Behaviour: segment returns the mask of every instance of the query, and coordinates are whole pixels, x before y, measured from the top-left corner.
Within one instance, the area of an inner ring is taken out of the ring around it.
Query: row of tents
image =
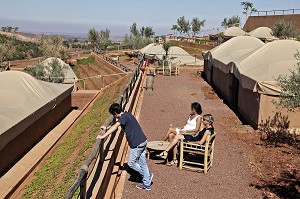
[[[244,31],[244,30],[239,27],[231,27],[227,29],[223,33],[225,37],[230,38],[238,36],[248,36],[255,37],[261,40],[266,41],[271,41],[278,40],[278,38],[274,36],[273,35],[272,30],[268,27],[260,27],[255,29],[248,33]]]
[[[286,109],[276,106],[274,102],[278,102],[281,93],[281,89],[278,85],[276,79],[281,75],[291,75],[291,70],[296,70],[299,61],[295,56],[300,49],[300,42],[291,40],[281,40],[270,42],[265,44],[259,38],[248,36],[236,36],[213,49],[203,54],[204,60],[204,75],[208,83],[212,85],[219,93],[230,107],[237,112],[250,124],[255,128],[266,123],[269,120],[276,119],[275,115],[280,115],[291,128],[300,128],[300,124],[299,120],[300,112],[298,111],[291,112]]]

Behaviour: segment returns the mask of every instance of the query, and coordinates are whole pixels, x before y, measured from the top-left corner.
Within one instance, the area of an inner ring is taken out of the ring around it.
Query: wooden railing
[[[94,50],[94,53],[98,54],[97,55],[101,57],[108,62],[117,67],[121,69],[121,70],[125,72],[128,72],[133,71],[127,67],[119,62],[118,60],[115,60],[110,57],[106,56],[104,52],[100,50],[96,50],[98,49]]]
[[[86,198],[87,183],[88,175],[91,171],[89,173],[88,169],[90,167],[91,163],[94,159],[101,158],[98,160],[102,163],[103,163],[106,156],[105,152],[104,145],[106,139],[101,140],[97,139],[95,144],[94,145],[91,153],[88,158],[81,167],[77,175],[77,177],[73,184],[70,188],[65,196],[65,199],[71,199],[74,195],[76,191],[80,188],[79,195],[80,198],[82,199]],[[124,110],[128,102],[131,95],[137,95],[133,91],[135,87],[140,76],[140,68],[143,63],[143,59],[142,58],[139,62],[138,66],[134,72],[133,76],[131,77],[129,82],[125,87],[123,91],[118,100],[118,104],[122,105],[122,109]],[[115,122],[113,117],[111,115],[109,119],[105,124],[105,126],[109,126],[113,124]],[[102,131],[99,133],[103,134],[106,132]],[[114,132],[111,136],[115,136]],[[133,96],[133,99],[135,99],[135,96]],[[128,110],[126,111],[130,111],[132,110]],[[105,171],[100,171],[103,172]]]
[[[287,9],[285,10],[277,10],[263,11],[259,11],[251,13],[251,16],[255,16],[253,15],[257,14],[257,16],[263,16],[278,15],[293,14],[300,14],[300,9]]]

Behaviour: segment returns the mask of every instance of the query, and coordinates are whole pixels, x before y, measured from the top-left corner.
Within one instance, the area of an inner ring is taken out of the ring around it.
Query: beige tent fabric
[[[211,56],[207,55],[205,55],[205,56],[213,58],[213,65],[221,70],[225,73],[229,73],[231,71],[232,65],[237,59],[246,55],[254,51],[264,45],[264,43],[260,40],[254,37],[246,36],[239,36],[231,39],[216,47],[210,51]]]
[[[195,61],[196,61],[196,65],[203,65],[203,61],[198,59],[195,60],[195,57],[191,56],[191,55],[181,48],[176,46],[173,46],[169,48],[169,53],[168,51],[169,57],[169,59],[174,63],[180,63],[180,65],[195,65]],[[156,55],[157,58],[161,60],[163,59],[163,55],[165,55],[165,50],[163,49],[163,45],[159,44],[151,43],[153,44],[150,44],[140,50],[140,53],[148,55]]]
[[[37,119],[38,112],[43,106],[47,105],[51,105],[50,109],[51,111],[51,107],[55,106],[57,101],[57,97],[67,92],[71,93],[73,85],[63,84],[58,84],[45,82],[37,80],[28,74],[23,72],[17,71],[8,71],[0,73],[0,142],[0,150],[4,147],[5,143],[16,136],[26,128],[32,124],[26,124],[22,123],[19,127],[15,127],[26,118],[32,117],[32,121]],[[14,127],[13,135],[4,135],[4,133],[13,127]]]
[[[254,30],[248,33],[247,34],[247,35],[261,39],[267,40],[269,41],[278,40],[278,38],[273,36],[272,31],[269,27],[259,27]]]
[[[224,31],[224,36],[229,37],[243,36],[247,33],[245,31],[238,27],[230,27]]]
[[[152,43],[148,45],[141,49],[140,50],[141,53],[143,54],[152,55],[156,55],[158,59],[162,60],[163,58],[164,53],[165,55],[165,50],[164,50],[162,45],[160,44]]]
[[[202,65],[204,64],[203,60],[201,60],[197,58],[195,60],[195,57],[190,55],[190,54],[181,48],[177,46],[172,46],[171,48],[170,46],[169,53],[170,59],[172,63],[180,63],[180,65]]]
[[[75,83],[78,79],[76,75],[70,66],[70,65],[65,63],[65,62],[58,58],[50,57],[40,63],[43,63],[47,65],[51,63],[54,59],[57,59],[60,65],[61,65],[65,68],[64,75],[65,73],[65,78],[63,82],[64,83],[74,83],[75,80]]]
[[[272,95],[280,95],[280,89],[275,80],[280,75],[287,75],[291,74],[289,70],[295,70],[299,61],[295,58],[295,54],[300,50],[300,42],[291,40],[280,40],[268,43],[263,46],[250,54],[245,58],[239,61],[235,61],[235,66],[233,70],[234,75],[240,80],[242,87],[261,93]]]

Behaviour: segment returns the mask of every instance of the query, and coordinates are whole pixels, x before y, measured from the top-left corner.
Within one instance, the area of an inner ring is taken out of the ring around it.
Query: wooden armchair
[[[179,75],[179,70],[180,60],[179,62],[173,63],[169,62],[169,64],[168,65],[164,65],[161,67],[156,67],[156,73],[159,74],[172,76],[170,75]]]
[[[203,171],[205,175],[207,172],[211,167],[213,162],[214,144],[215,140],[216,132],[212,135],[208,134],[210,135],[207,136],[205,144],[201,145],[197,144],[192,144],[187,142],[183,142],[181,139],[180,146],[179,169],[182,170],[182,168],[187,168],[192,170],[196,170]]]

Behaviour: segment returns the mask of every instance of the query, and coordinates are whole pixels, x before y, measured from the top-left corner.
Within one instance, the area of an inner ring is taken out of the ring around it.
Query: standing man
[[[150,172],[146,160],[146,153],[147,139],[135,117],[129,112],[122,112],[121,106],[117,103],[113,103],[109,109],[110,115],[111,113],[115,119],[116,117],[117,122],[107,130],[105,126],[101,126],[101,129],[106,130],[106,133],[102,135],[98,135],[97,138],[103,139],[118,129],[119,126],[121,126],[125,133],[128,143],[130,147],[130,152],[128,162],[128,166],[136,171],[140,173],[143,178],[143,182],[135,187],[139,189],[144,189],[150,192],[151,188],[151,182],[154,174]]]

